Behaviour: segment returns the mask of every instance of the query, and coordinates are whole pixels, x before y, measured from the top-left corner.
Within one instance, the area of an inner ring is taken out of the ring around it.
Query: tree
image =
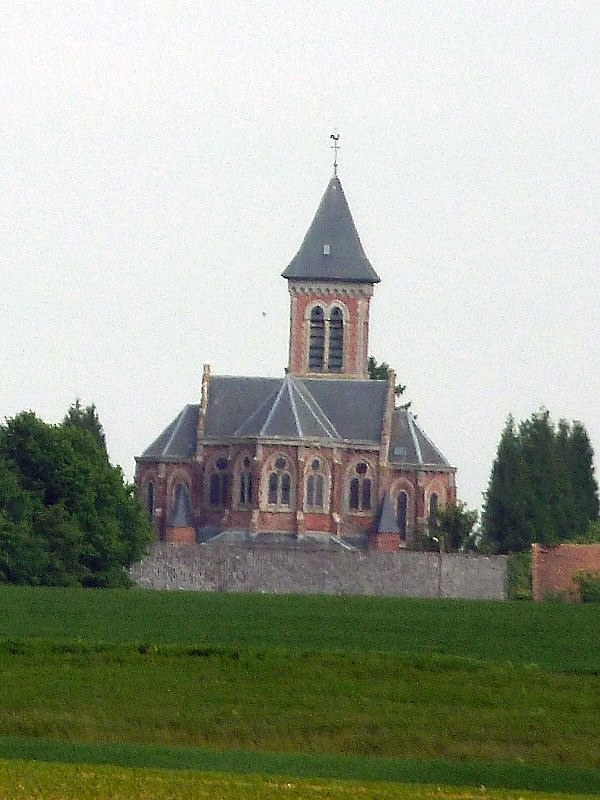
[[[440,550],[447,552],[457,552],[464,549],[473,535],[473,530],[478,518],[477,510],[469,510],[464,502],[458,501],[446,505],[436,510],[436,520],[435,524],[436,532],[440,546]]]
[[[106,440],[104,431],[99,419],[95,403],[82,408],[80,399],[76,398],[75,403],[72,404],[64,418],[62,425],[75,427],[90,432],[95,438],[100,447],[106,452]]]
[[[367,364],[367,368],[369,379],[374,380],[387,380],[390,368],[387,362],[378,363],[373,356],[369,356]],[[401,384],[395,384],[395,396],[399,397],[404,393],[406,386]],[[411,401],[399,406],[399,408],[406,410],[410,409]]]
[[[509,417],[501,437],[486,493],[482,522],[482,548],[495,552],[506,553],[527,550],[533,542],[551,544],[571,540],[586,530],[589,524],[598,518],[598,489],[593,470],[593,452],[586,433],[581,423],[576,422],[571,425],[562,419],[556,428],[544,408],[516,426],[513,419]]]
[[[110,464],[106,451],[94,433],[77,425],[65,424],[58,426],[48,425],[31,412],[22,412],[0,428],[0,581],[52,585],[111,586],[127,585],[128,579],[125,569],[143,556],[152,537],[147,515],[135,497],[132,486],[126,485],[121,469]]]
[[[477,511],[468,509],[465,503],[460,500],[437,508],[433,516],[428,521],[427,529],[417,538],[415,549],[433,552],[446,552],[453,553],[468,549],[474,549],[474,543],[477,536],[473,531],[478,518]]]

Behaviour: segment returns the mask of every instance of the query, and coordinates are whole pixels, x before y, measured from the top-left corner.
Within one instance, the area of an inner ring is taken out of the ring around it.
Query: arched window
[[[437,493],[433,492],[429,498],[429,510],[428,519],[430,527],[435,527],[437,520],[437,512],[439,500]]]
[[[397,498],[397,521],[401,540],[406,540],[408,503],[408,497],[405,491],[401,491]]]
[[[371,504],[372,482],[369,470],[369,465],[365,462],[359,462],[354,469],[354,473],[349,482],[349,508],[354,511],[366,511],[371,510]]]
[[[276,460],[274,466],[274,470],[270,472],[268,480],[268,505],[288,507],[291,505],[292,484],[291,475],[289,471],[289,466],[287,458],[283,456],[279,456]]]
[[[319,305],[312,309],[310,317],[309,344],[308,365],[309,371],[323,371],[324,366],[325,344],[325,319],[323,310]]]
[[[306,484],[305,507],[311,509],[320,511],[324,510],[326,497],[325,499],[326,476],[323,473],[322,465],[320,459],[314,459],[311,463],[309,471],[306,480]]]
[[[210,506],[218,508],[222,508],[227,505],[228,497],[229,480],[228,471],[228,462],[227,458],[221,457],[215,463],[214,470],[211,472],[209,480],[209,488],[208,501]]]
[[[150,519],[151,520],[153,519],[155,504],[155,493],[154,484],[151,482],[149,482],[146,487],[145,496],[145,506]]]
[[[341,309],[336,306],[331,311],[329,325],[328,371],[333,372],[338,372],[343,370],[343,315]]]
[[[238,502],[239,506],[248,506],[252,504],[253,496],[253,488],[251,468],[251,462],[249,456],[244,456],[240,469],[239,476],[239,489]]]

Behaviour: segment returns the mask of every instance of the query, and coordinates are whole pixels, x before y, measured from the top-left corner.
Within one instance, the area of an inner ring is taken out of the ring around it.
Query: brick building
[[[283,272],[290,295],[289,365],[284,378],[216,376],[204,365],[200,403],[187,406],[137,460],[136,479],[139,495],[152,517],[158,539],[175,543],[220,539],[277,542],[289,539],[347,544],[384,550],[404,548],[425,525],[433,509],[455,499],[454,469],[423,432],[410,412],[395,408],[395,374],[390,371],[387,381],[369,381],[367,372],[370,301],[379,278],[364,253],[339,179],[334,173],[297,254]]]

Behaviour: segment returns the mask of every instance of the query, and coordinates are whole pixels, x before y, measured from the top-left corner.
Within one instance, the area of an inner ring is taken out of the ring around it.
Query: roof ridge
[[[320,425],[330,437],[341,438],[335,427],[327,415],[320,406],[302,379],[293,379],[296,389],[310,412]],[[303,391],[308,397],[304,397]],[[319,413],[322,417],[322,419],[319,418]]]
[[[263,409],[271,400],[275,394],[277,396],[281,390],[281,386],[274,389],[259,405],[238,427],[233,433],[233,437],[240,435],[240,431],[250,423]]]
[[[413,425],[419,433],[426,441],[438,454],[449,467],[450,462],[422,429],[413,417]],[[407,414],[410,414],[408,411]],[[411,417],[413,416],[411,413]]]
[[[271,408],[264,423],[259,432],[259,435],[263,436],[267,426],[270,422],[278,405],[282,395],[286,386],[286,382],[284,378],[278,391],[276,395]]]
[[[409,429],[413,442],[417,456],[418,462],[419,464],[423,464],[422,454],[419,441],[415,431],[416,423],[411,413],[407,411],[407,420]]]
[[[303,438],[303,433],[301,424],[299,418],[294,397],[293,398],[292,387],[293,385],[291,377],[286,375],[286,377],[284,380],[287,386],[290,403],[299,436]]]

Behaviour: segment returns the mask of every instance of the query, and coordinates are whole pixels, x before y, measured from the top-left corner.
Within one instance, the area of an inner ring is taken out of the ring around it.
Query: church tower
[[[291,300],[289,357],[288,372],[294,376],[305,377],[367,379],[369,307],[374,285],[380,280],[367,258],[363,249],[339,179],[335,172],[326,189],[314,218],[296,255],[282,274],[287,280]]]

